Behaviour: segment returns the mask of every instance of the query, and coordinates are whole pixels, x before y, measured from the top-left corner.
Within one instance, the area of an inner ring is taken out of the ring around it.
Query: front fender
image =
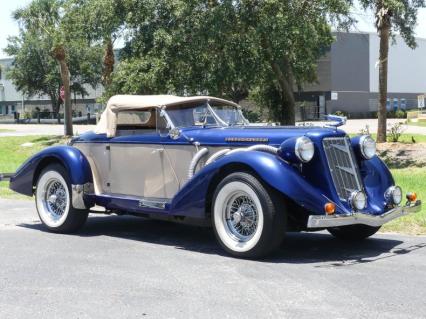
[[[176,215],[195,217],[200,218],[204,217],[206,204],[206,200],[208,196],[209,186],[215,176],[220,173],[221,169],[231,164],[241,164],[251,168],[267,184],[288,197],[310,212],[316,213],[323,212],[323,208],[328,199],[322,194],[321,190],[313,186],[302,177],[297,169],[282,160],[275,155],[268,153],[256,151],[244,151],[225,156],[203,168],[193,176],[176,195],[171,202],[171,212]]]
[[[387,189],[391,186],[396,185],[390,171],[386,165],[378,156],[374,156],[371,160],[362,160],[359,166],[362,179],[364,184],[368,199],[368,208],[369,212],[376,215],[380,215],[384,212],[386,205],[384,194]]]
[[[29,158],[16,172],[10,179],[10,188],[16,192],[29,196],[33,196],[33,187],[37,181],[38,175],[45,166],[54,162],[62,164],[68,172],[69,177],[72,185],[82,185],[92,181],[92,175],[89,163],[83,154],[77,149],[71,146],[64,146],[55,146],[47,148]]]

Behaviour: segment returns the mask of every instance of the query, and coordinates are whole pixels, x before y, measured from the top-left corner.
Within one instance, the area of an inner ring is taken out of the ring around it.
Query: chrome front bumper
[[[381,215],[373,215],[362,213],[354,213],[346,215],[310,215],[308,221],[307,228],[323,228],[336,227],[355,224],[363,224],[376,227],[380,226],[396,218],[420,211],[421,209],[421,201],[417,200],[416,202],[403,206],[394,208],[386,212]]]

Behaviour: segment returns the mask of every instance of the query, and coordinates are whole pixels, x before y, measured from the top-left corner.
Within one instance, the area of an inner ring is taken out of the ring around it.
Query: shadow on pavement
[[[380,259],[392,257],[408,253],[414,250],[426,247],[426,238],[424,243],[402,248],[398,247],[404,241],[384,238],[376,236],[361,242],[347,242],[336,239],[324,231],[320,233],[289,233],[278,251],[273,255],[262,260],[263,262],[276,263],[327,263],[315,267],[330,267],[347,266],[375,261]],[[197,227],[130,216],[107,216],[103,217],[91,217],[83,229],[73,236],[91,237],[96,236],[109,236],[117,238],[133,240],[162,245],[166,245],[185,250],[208,254],[226,255],[215,239],[212,229]],[[40,224],[20,224],[21,227],[45,231],[44,227]]]

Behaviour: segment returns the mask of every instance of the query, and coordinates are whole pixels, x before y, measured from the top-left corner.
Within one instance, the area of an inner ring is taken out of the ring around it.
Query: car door
[[[110,172],[110,145],[108,139],[104,138],[106,139],[102,142],[77,143],[73,146],[77,148],[84,154],[90,164],[93,175],[94,189],[96,194],[106,194],[111,193],[109,178]]]
[[[117,194],[145,198],[153,198],[170,199],[178,190],[179,184],[170,164],[170,161],[166,154],[162,144],[160,135],[156,129],[156,119],[157,113],[154,109],[149,111],[127,111],[128,115],[130,112],[135,119],[130,120],[126,114],[118,113],[118,117],[117,136],[110,140],[110,170],[109,179],[111,194]]]

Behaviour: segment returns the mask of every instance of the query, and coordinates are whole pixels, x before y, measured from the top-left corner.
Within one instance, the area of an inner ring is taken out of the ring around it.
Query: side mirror
[[[175,140],[179,139],[180,135],[181,137],[181,133],[180,129],[179,129],[175,127],[176,128],[173,128],[169,130],[169,134],[168,134],[171,139]]]

